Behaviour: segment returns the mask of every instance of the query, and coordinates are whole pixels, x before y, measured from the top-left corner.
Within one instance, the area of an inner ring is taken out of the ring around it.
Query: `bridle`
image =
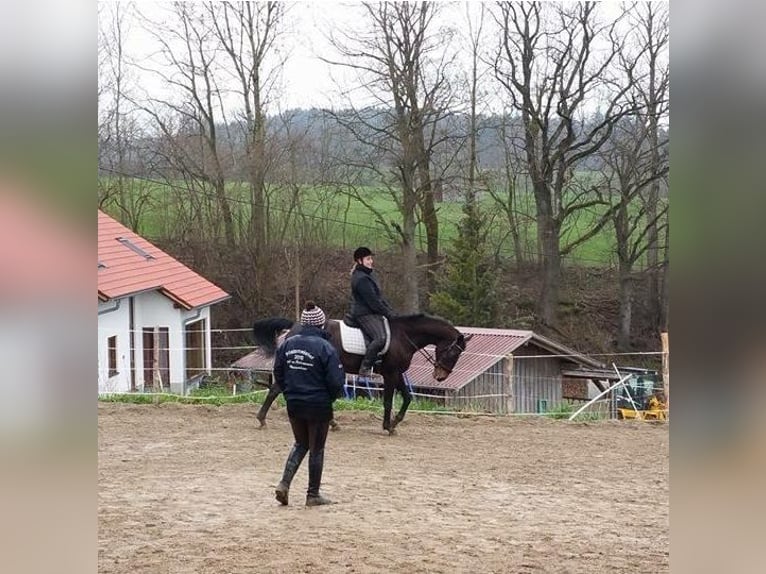
[[[447,372],[448,376],[452,372],[453,368],[448,368],[440,363],[439,361],[431,357],[424,349],[417,346],[406,333],[402,333],[413,348],[426,358],[427,361],[435,368],[440,368]],[[448,353],[453,347],[457,346],[460,350],[461,354],[466,349],[457,344],[461,336],[459,335],[450,345],[445,351]]]

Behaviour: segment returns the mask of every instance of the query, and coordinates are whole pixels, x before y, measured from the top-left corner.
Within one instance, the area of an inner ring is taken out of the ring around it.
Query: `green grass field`
[[[302,186],[290,189],[272,186],[267,193],[267,233],[273,237],[294,237],[303,234],[320,244],[345,248],[359,244],[368,244],[381,251],[395,246],[395,240],[387,230],[388,222],[401,222],[399,210],[391,194],[384,189],[371,187],[355,188],[353,192],[338,188]],[[129,178],[123,182],[127,201],[140,206],[138,232],[149,239],[172,236],[180,229],[197,229],[203,224],[208,235],[222,234],[221,218],[209,189],[192,191],[181,182],[173,184]],[[616,262],[614,232],[608,224],[596,235],[581,245],[564,261],[591,266],[613,266]],[[489,222],[489,249],[505,257],[513,257],[513,247],[508,224],[497,204],[488,195],[481,198],[480,205]],[[437,206],[440,225],[440,250],[447,250],[457,234],[457,228],[463,214],[461,202],[445,201]],[[534,200],[529,194],[520,194],[517,205],[521,215],[520,236],[529,259],[533,260],[536,249],[536,226],[534,222]],[[227,195],[230,199],[236,228],[242,232],[246,229],[250,214],[249,190],[246,184],[233,182],[227,185]],[[564,238],[578,236],[591,226],[603,211],[594,210],[566,223]],[[420,223],[416,232],[419,250],[426,251],[425,227]],[[119,218],[120,211],[114,203],[106,202],[105,211]],[[117,180],[103,178],[99,185],[114,188]],[[202,213],[203,221],[194,219],[193,213]]]

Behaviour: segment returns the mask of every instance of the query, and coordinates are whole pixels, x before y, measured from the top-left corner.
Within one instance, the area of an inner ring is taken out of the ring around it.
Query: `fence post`
[[[503,375],[506,382],[504,385],[507,390],[507,395],[505,408],[506,414],[512,414],[514,411],[513,379],[513,361],[514,359],[513,354],[508,354],[505,358],[504,371]]]
[[[156,392],[158,386],[161,393],[163,389],[161,375],[159,368],[159,347],[160,343],[159,332],[159,327],[155,326],[153,330],[153,363],[152,367],[153,381],[153,387]]]
[[[662,345],[662,362],[663,384],[666,408],[669,410],[670,403],[669,388],[669,339],[667,331],[660,334]]]

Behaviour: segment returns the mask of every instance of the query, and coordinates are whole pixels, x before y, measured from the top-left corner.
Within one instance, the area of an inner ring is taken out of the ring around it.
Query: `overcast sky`
[[[358,2],[290,2],[284,19],[286,30],[280,41],[280,47],[287,55],[277,88],[273,93],[267,109],[271,113],[297,107],[342,107],[346,101],[339,95],[341,89],[347,90],[359,87],[360,83],[355,73],[345,68],[325,63],[320,57],[332,58],[337,55],[327,37],[330,30],[343,30],[352,35],[364,28],[362,5]],[[468,35],[468,14],[476,23],[482,6],[482,2],[443,2],[435,22],[438,26],[451,28],[456,31],[450,48],[456,53],[458,65],[452,70],[465,76],[470,70],[469,60],[470,54],[466,42]],[[155,55],[158,43],[143,29],[144,24],[123,4],[127,19],[125,47],[128,56],[145,67],[159,67]],[[139,87],[143,93],[165,98],[167,93],[168,85],[153,74],[133,68],[130,88],[136,96],[134,85]],[[154,3],[138,2],[137,7],[143,15],[155,21],[168,21],[167,10],[171,3]],[[482,39],[483,49],[488,52],[495,48],[497,42],[493,18],[486,13]],[[601,4],[602,13],[612,17],[620,10],[618,2],[610,2]],[[486,80],[492,93],[501,93],[489,74]],[[109,10],[100,10],[101,27],[109,16]],[[353,96],[355,105],[365,104],[360,92]],[[500,98],[488,104],[498,112],[502,104]],[[484,3],[488,8],[495,3]]]
[[[278,106],[281,110],[296,107],[328,107],[339,103],[339,85],[345,89],[358,85],[355,75],[343,68],[325,63],[320,57],[332,58],[336,53],[326,37],[332,28],[353,32],[363,26],[360,20],[361,8],[360,2],[290,2],[285,21],[287,29],[280,46],[288,53],[281,79],[281,85],[278,91]],[[142,29],[143,24],[126,9],[127,24],[125,36],[125,50],[129,57],[147,67],[152,67],[157,46],[151,35]],[[440,25],[466,29],[466,11],[478,14],[481,2],[442,3],[437,21]],[[148,93],[157,94],[167,88],[160,79],[144,72],[133,71],[140,76],[133,79]],[[166,19],[163,3],[140,3],[136,6],[142,14],[153,20],[161,21]],[[102,27],[110,11],[102,10],[100,15]],[[489,27],[492,19],[487,15],[485,27]],[[455,48],[460,39],[456,38]]]

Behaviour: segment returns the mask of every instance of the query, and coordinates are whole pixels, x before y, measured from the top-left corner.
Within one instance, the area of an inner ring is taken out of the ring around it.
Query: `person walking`
[[[274,381],[283,391],[287,405],[287,411],[295,442],[286,460],[282,477],[275,490],[275,497],[283,506],[288,504],[291,483],[305,456],[309,454],[309,474],[305,506],[315,506],[331,504],[330,500],[319,494],[323,472],[325,445],[330,424],[333,419],[333,402],[343,394],[345,376],[337,351],[329,341],[329,334],[321,328],[325,321],[324,313],[316,306],[309,310],[308,305],[301,315],[302,327],[298,333],[286,339],[277,350],[274,365]]]
[[[278,347],[288,338],[301,332],[305,323],[324,329],[326,324],[326,316],[322,309],[316,305],[313,301],[309,300],[306,303],[301,316],[301,321],[294,323],[290,329],[278,337]],[[282,388],[272,379],[272,383],[264,400],[255,418],[259,421],[259,428],[265,427],[267,414],[276,398],[282,393]],[[341,428],[333,418],[330,422],[330,429],[335,431]]]

